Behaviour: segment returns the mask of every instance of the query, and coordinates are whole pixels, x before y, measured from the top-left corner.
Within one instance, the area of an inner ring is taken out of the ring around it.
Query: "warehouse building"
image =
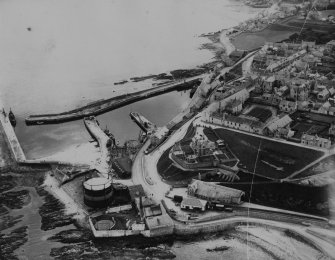
[[[193,180],[191,184],[188,187],[188,195],[193,196],[212,203],[231,204],[240,204],[245,194],[243,191],[231,188],[197,180]]]

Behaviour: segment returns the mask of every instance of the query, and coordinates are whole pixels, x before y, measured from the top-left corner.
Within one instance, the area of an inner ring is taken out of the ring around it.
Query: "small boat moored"
[[[8,115],[9,120],[12,126],[15,127],[17,123],[16,120],[14,113],[11,111],[11,108],[10,111]]]

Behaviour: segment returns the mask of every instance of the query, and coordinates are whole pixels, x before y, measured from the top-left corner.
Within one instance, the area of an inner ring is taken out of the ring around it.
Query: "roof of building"
[[[226,107],[231,109],[239,106],[242,104],[242,101],[238,99],[235,99],[227,105],[228,106]]]
[[[302,139],[304,139],[308,141],[312,141],[316,140],[323,141],[330,141],[329,139],[323,138],[316,135],[303,134],[302,137]]]
[[[145,207],[149,207],[155,204],[155,203],[151,198],[147,197],[142,197],[142,205],[143,209]]]
[[[193,180],[193,181],[189,186],[189,188],[193,188],[195,192],[195,194],[208,198],[219,199],[224,199],[232,197],[240,197],[245,194],[244,193],[243,191],[227,187],[214,184],[197,180]]]
[[[211,113],[211,117],[218,118],[219,119],[223,119],[223,114],[219,112],[215,111],[216,112]]]
[[[226,121],[239,124],[244,124],[248,125],[252,127],[260,127],[262,125],[259,121],[255,121],[251,119],[245,118],[240,117],[231,115],[226,115],[225,118]]]
[[[144,220],[146,220],[146,223],[149,229],[153,229],[163,227],[169,226],[173,226],[174,224],[173,220],[171,218],[168,214],[163,214],[159,216],[149,217],[148,217]]]
[[[273,76],[268,77],[266,80],[266,82],[273,83],[275,80],[275,76],[271,75]]]
[[[145,217],[149,217],[154,216],[162,215],[162,211],[160,205],[153,205],[149,207],[146,207],[143,209]]]
[[[327,45],[331,45],[335,46],[335,40],[332,40],[328,42]]]
[[[183,198],[183,200],[181,204],[183,206],[189,206],[194,207],[201,208],[206,206],[207,201],[196,198],[190,197],[185,197],[187,198]]]
[[[284,127],[292,122],[292,119],[287,115],[285,114],[283,114],[278,117],[280,118],[278,118],[269,124],[267,127],[270,131],[274,131],[280,128]]]
[[[329,94],[329,91],[326,89],[324,89],[317,94],[320,95],[320,94],[325,96]]]
[[[272,97],[273,95],[269,93],[265,93],[264,92],[263,97]]]
[[[129,193],[132,200],[135,200],[135,198],[140,197],[142,197],[146,195],[142,186],[142,185],[138,184],[140,185],[133,185],[128,187]]]
[[[281,99],[280,106],[283,106],[294,107],[298,104],[297,103],[296,101],[282,100]]]

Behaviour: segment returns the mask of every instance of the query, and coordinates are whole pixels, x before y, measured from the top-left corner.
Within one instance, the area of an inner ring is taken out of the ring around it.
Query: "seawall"
[[[17,164],[18,163],[27,161],[24,153],[18,140],[13,127],[12,126],[9,120],[7,115],[5,116],[1,111],[0,116],[0,125],[1,129],[4,134],[6,140],[5,140],[8,145],[9,146]],[[0,103],[0,110],[3,111],[4,107]]]
[[[182,88],[184,89],[193,87],[195,83],[199,82],[203,76],[198,76],[166,86],[162,86],[153,88],[146,90],[124,95],[119,96],[104,100],[97,101],[85,106],[72,110],[60,113],[51,114],[31,115],[27,117],[25,121],[27,125],[44,124],[54,124],[67,122],[82,119],[86,117],[98,115],[105,113],[124,106],[132,103],[152,97],[176,90],[177,89]]]

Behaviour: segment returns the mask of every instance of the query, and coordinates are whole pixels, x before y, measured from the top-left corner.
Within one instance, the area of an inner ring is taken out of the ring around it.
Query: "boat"
[[[11,108],[10,111],[8,115],[9,120],[12,126],[15,127],[17,123],[16,120],[14,113],[11,111]]]
[[[206,249],[206,251],[210,252],[225,251],[229,249],[229,247],[227,246],[219,246],[211,249],[207,248],[209,249]]]

